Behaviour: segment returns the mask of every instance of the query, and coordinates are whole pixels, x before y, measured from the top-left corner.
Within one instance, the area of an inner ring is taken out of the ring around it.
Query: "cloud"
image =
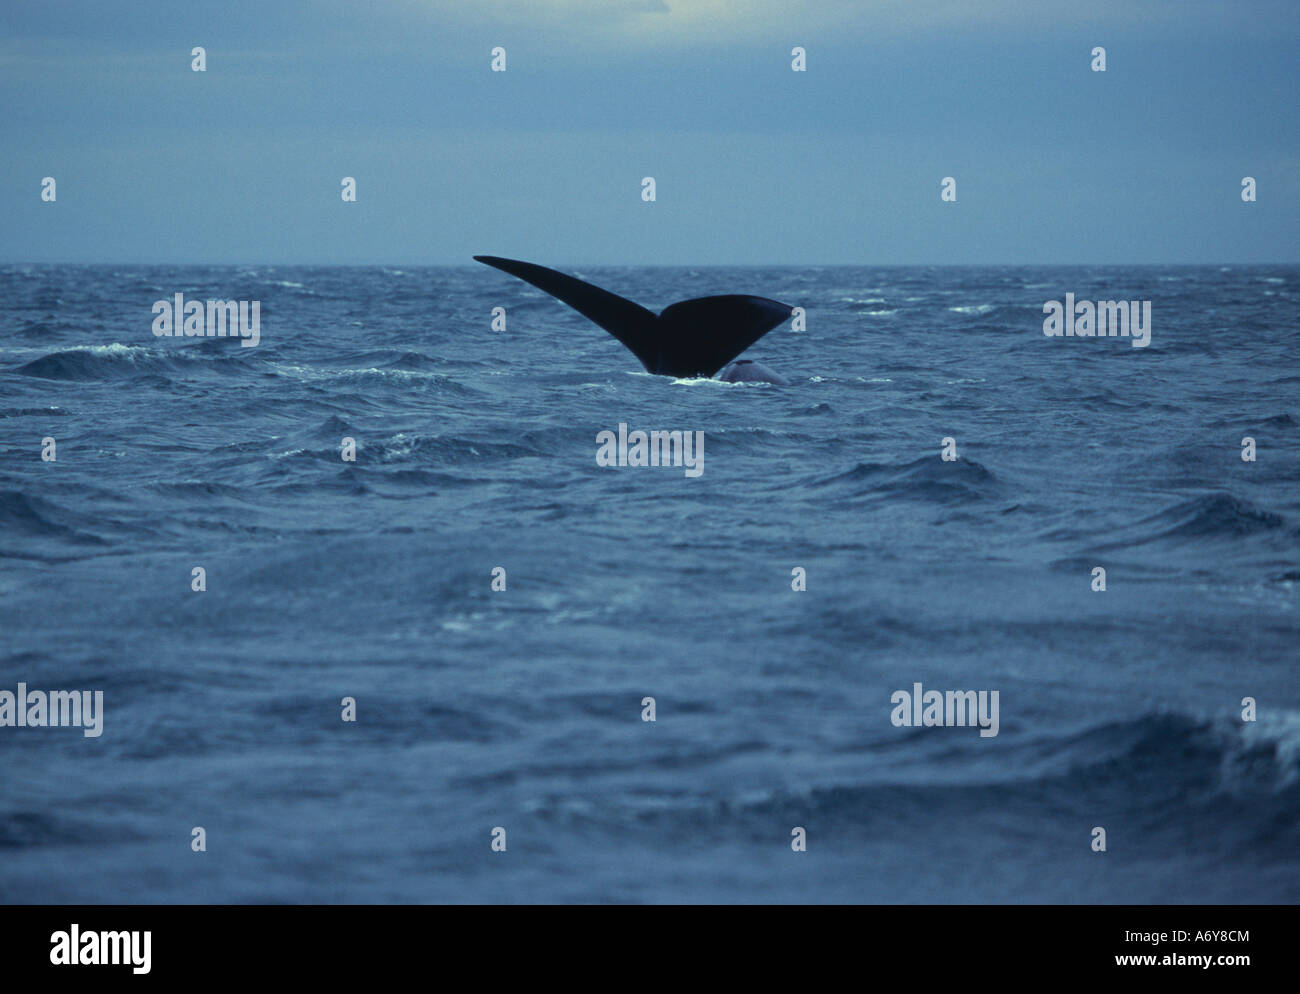
[[[1214,0],[1152,0],[1138,5],[1129,0],[1100,0],[1083,6],[1075,0],[1003,0],[991,3],[968,0],[481,0],[469,5],[460,0],[401,0],[435,14],[441,20],[506,30],[523,30],[577,43],[597,41],[650,46],[658,44],[805,43],[810,39],[862,39],[964,31],[976,29],[1007,31],[1017,36],[1066,30],[1086,30],[1094,37],[1138,27],[1161,29],[1218,25],[1230,33],[1293,33],[1296,22],[1288,0],[1256,0],[1228,6]]]

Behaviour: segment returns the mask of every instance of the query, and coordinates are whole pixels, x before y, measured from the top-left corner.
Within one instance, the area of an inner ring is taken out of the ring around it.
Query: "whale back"
[[[789,380],[763,364],[751,360],[739,359],[730,363],[718,374],[717,379],[725,382],[742,383],[765,383],[777,385],[789,385]]]

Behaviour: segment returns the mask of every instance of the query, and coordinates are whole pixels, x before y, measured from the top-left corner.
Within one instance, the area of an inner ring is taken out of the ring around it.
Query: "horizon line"
[[[707,263],[559,262],[553,265],[574,268],[608,267],[613,268],[801,268],[968,268],[1013,267],[1059,268],[1086,266],[1129,267],[1300,266],[1300,259],[1290,261],[1246,261],[1218,260],[1195,262],[1076,261],[1072,262],[849,262],[711,262]],[[88,266],[181,267],[254,267],[271,268],[279,266],[325,268],[392,268],[403,267],[415,269],[456,268],[479,268],[472,258],[467,262],[411,262],[389,261],[362,262],[266,261],[150,261],[0,260],[0,266]]]

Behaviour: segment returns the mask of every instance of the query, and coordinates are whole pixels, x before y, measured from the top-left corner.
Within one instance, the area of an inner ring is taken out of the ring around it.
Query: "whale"
[[[669,305],[658,315],[626,298],[563,273],[536,264],[493,256],[477,255],[472,258],[530,284],[573,308],[622,343],[651,374],[683,378],[716,378],[727,382],[787,384],[788,380],[761,363],[736,358],[768,332],[791,317],[793,307],[768,298],[746,295],[722,295],[687,299]]]
[[[729,363],[717,374],[716,379],[727,382],[754,383],[770,383],[778,385],[788,385],[789,380],[777,373],[769,367],[752,360],[738,359]]]

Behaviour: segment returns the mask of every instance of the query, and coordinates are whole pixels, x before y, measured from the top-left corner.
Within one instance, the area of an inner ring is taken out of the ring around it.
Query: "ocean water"
[[[1299,269],[1292,267],[570,269],[652,308],[706,293],[753,292],[807,308],[807,330],[775,329],[746,353],[791,378],[786,387],[652,377],[612,338],[544,294],[487,268],[0,267],[0,687],[103,691],[103,735],[67,728],[0,728],[0,901],[24,902],[1293,902],[1300,899],[1300,624]],[[261,343],[153,337],[151,304],[173,296],[261,300]],[[1065,296],[1152,300],[1152,343],[1044,337],[1042,304]],[[704,471],[596,465],[597,433],[618,428],[704,431]],[[894,726],[891,694],[913,688],[998,691],[999,729]],[[489,328],[494,306],[507,308],[507,331]],[[206,829],[207,852],[191,851],[193,827]],[[356,439],[356,462],[340,459],[343,437]],[[1242,461],[1243,436],[1256,439],[1257,461]],[[356,699],[356,722],[341,720],[342,698]],[[940,459],[942,438],[955,439],[957,461]],[[194,566],[206,569],[206,591],[190,589]],[[1107,590],[1091,590],[1096,565],[1107,569]]]

